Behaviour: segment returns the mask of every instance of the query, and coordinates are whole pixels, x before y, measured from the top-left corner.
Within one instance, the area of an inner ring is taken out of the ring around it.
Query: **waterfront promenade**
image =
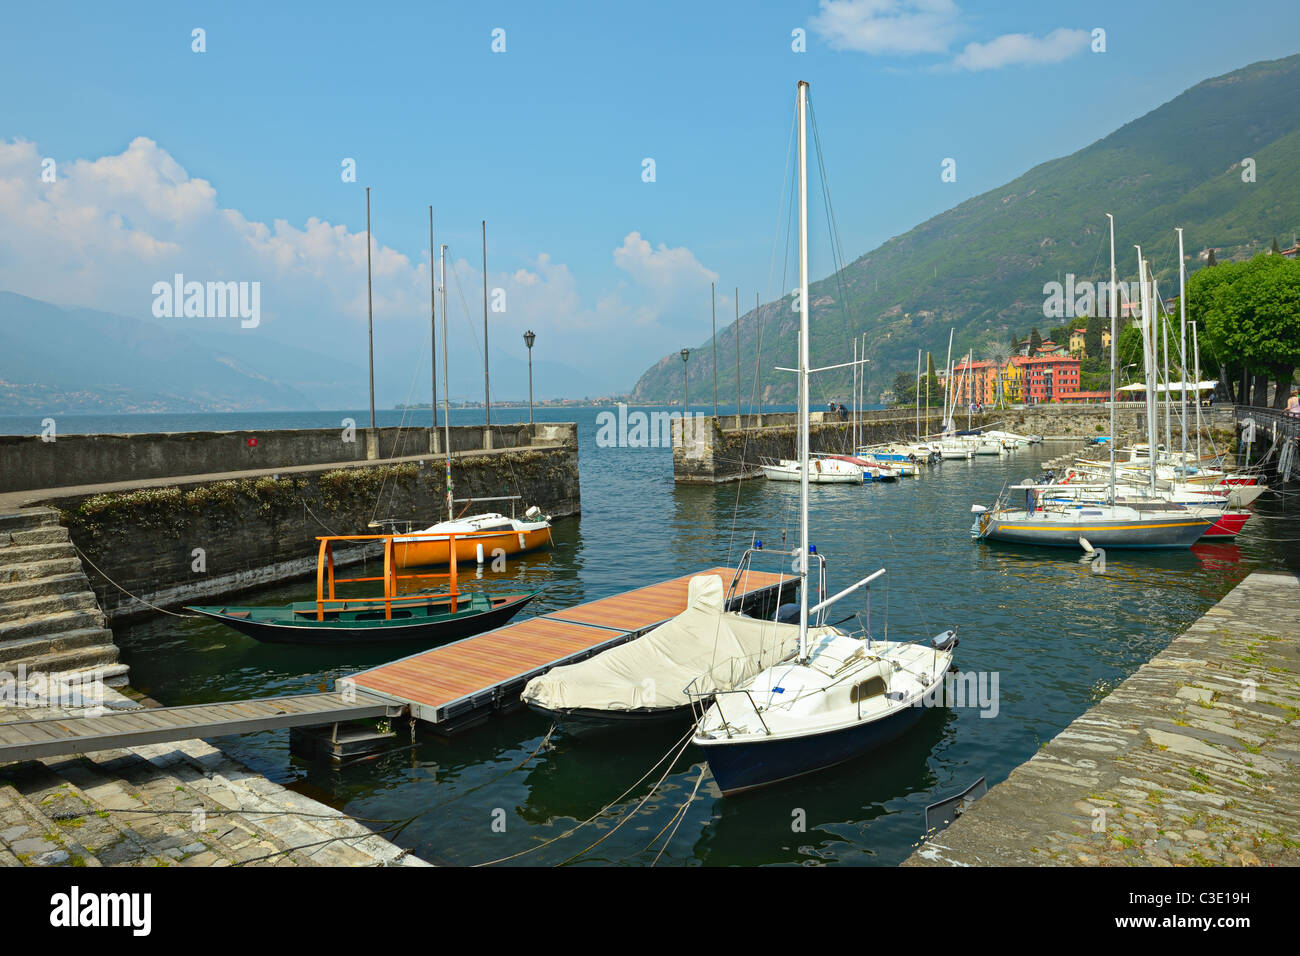
[[[1259,572],[1250,575],[1167,647],[1056,736],[944,830],[924,840],[904,865],[1298,865],[1300,854],[1300,576]]]

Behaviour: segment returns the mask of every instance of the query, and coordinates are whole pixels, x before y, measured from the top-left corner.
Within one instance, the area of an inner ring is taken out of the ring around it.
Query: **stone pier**
[[[1300,577],[1293,574],[1253,573],[1179,637],[978,800],[947,829],[924,840],[904,865],[1137,865],[1300,865]]]

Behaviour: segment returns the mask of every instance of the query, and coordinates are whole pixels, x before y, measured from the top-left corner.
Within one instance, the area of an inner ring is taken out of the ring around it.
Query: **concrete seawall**
[[[354,425],[350,428],[126,434],[0,435],[0,493],[15,491],[226,472],[374,460],[442,452],[445,431],[421,427],[367,429]],[[557,444],[573,439],[575,425],[564,423],[491,425],[451,427],[450,444],[452,452]]]
[[[1300,865],[1300,601],[1300,578],[1293,574],[1253,573],[1179,637],[978,800],[947,829],[926,839],[903,865]]]
[[[406,430],[417,455],[372,461],[351,460],[199,473],[176,471],[167,476],[52,487],[0,494],[0,513],[17,513],[38,505],[54,509],[84,558],[84,567],[99,605],[110,620],[164,606],[201,601],[310,574],[315,569],[318,535],[376,533],[370,521],[388,519],[421,527],[447,518],[444,458],[417,447],[430,439],[427,429]],[[518,501],[484,501],[473,510],[509,513],[535,505],[555,518],[578,514],[581,507],[576,426],[570,423],[506,426],[500,446],[487,449],[483,428],[452,429],[452,446],[469,445],[451,456],[455,498],[480,499],[519,495]],[[268,432],[256,440],[271,458],[291,453],[305,459],[340,447],[339,434],[330,428],[323,434],[292,433],[283,444],[278,433]],[[135,459],[153,469],[159,449],[183,448],[190,435],[144,435]],[[73,456],[89,456],[100,438],[124,439],[109,446],[130,459],[131,436],[69,436],[56,442],[75,444]],[[225,455],[235,435],[248,447],[246,433],[223,433],[201,454],[179,456],[181,467]],[[100,475],[106,479],[118,465],[130,475],[140,472],[110,454]],[[362,551],[340,552],[340,564],[360,559]],[[34,441],[28,437],[22,454],[33,455]],[[193,439],[202,447],[210,435]]]

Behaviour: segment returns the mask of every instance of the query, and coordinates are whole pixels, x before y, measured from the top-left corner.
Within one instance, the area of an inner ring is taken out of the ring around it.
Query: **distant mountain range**
[[[1069,274],[1098,280],[1108,268],[1105,212],[1115,214],[1120,278],[1137,278],[1133,243],[1141,244],[1154,265],[1163,295],[1177,294],[1176,225],[1184,228],[1189,272],[1202,264],[1205,251],[1213,246],[1220,261],[1268,250],[1274,237],[1286,247],[1300,228],[1300,55],[1253,65],[1198,84],[1167,103],[1074,154],[1038,166],[1004,186],[968,200],[897,237],[810,286],[811,347],[815,366],[849,361],[855,335],[867,330],[871,396],[892,385],[896,372],[915,369],[917,348],[934,352],[937,367],[944,363],[950,327],[956,329],[954,357],[994,340],[1004,343],[1036,326],[1043,332],[1068,320],[1043,318],[1043,285]],[[741,394],[747,404],[753,394],[754,353],[759,317],[762,321],[764,402],[795,401],[795,377],[770,371],[773,364],[794,364],[798,318],[786,300],[751,311],[739,319],[742,349]],[[633,401],[674,400],[682,391],[682,362],[677,352],[665,356],[643,374],[630,395]],[[718,394],[736,395],[735,322],[718,332]],[[686,366],[692,396],[713,394],[712,342],[705,340]],[[813,400],[850,399],[849,371],[817,376]],[[1243,181],[1246,159],[1253,160],[1254,181]]]
[[[86,308],[65,308],[9,292],[0,292],[0,414],[248,411],[336,407],[338,382],[356,378],[356,370],[334,360],[277,343],[265,360],[249,360],[247,344],[232,342],[233,333],[173,330],[157,324]],[[276,368],[310,369],[310,376],[277,374]]]

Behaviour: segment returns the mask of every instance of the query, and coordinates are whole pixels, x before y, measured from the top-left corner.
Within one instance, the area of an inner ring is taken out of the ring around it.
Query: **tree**
[[[1043,341],[1037,327],[1032,327],[1030,337],[1030,354],[1032,355],[1040,349]]]
[[[1019,345],[1019,340],[1017,335],[1013,330],[1011,333],[1009,346],[1012,354],[1018,353]]]
[[[1270,254],[1275,255],[1280,255],[1280,249],[1276,237],[1274,237],[1272,241],[1271,252]]]
[[[1101,355],[1103,351],[1103,333],[1105,325],[1100,315],[1094,314],[1087,318],[1085,327],[1084,350],[1087,356],[1094,358]]]
[[[1188,282],[1188,313],[1201,323],[1211,346],[1234,380],[1240,374],[1240,388],[1235,398],[1236,402],[1266,405],[1269,380],[1276,382],[1273,407],[1283,407],[1295,369],[1300,363],[1300,261],[1261,253],[1247,262],[1227,264],[1195,273]],[[1252,377],[1254,395],[1249,394]]]
[[[1216,266],[1217,262],[1214,249],[1210,247],[1207,260],[1207,268]]]

